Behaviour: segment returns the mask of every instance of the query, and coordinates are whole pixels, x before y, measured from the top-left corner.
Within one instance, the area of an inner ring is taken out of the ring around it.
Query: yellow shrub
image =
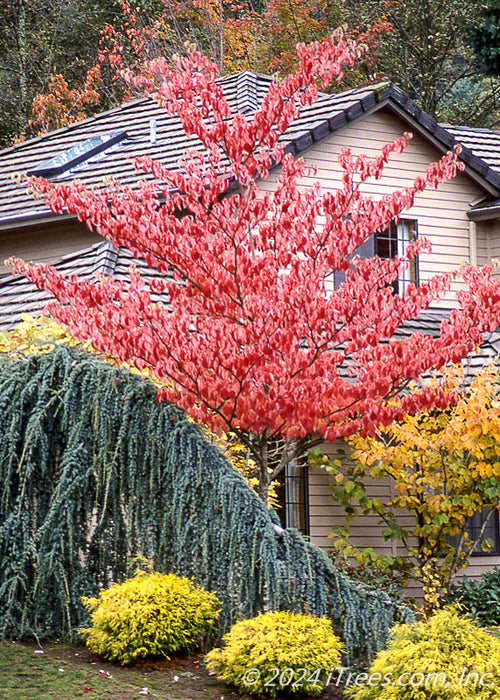
[[[194,648],[213,632],[220,608],[220,604],[215,595],[196,586],[188,579],[171,574],[149,573],[138,571],[134,577],[101,592],[98,598],[82,598],[91,611],[92,627],[80,630],[87,638],[87,645],[90,650],[110,660],[125,664],[150,656],[168,657],[168,653]]]
[[[207,668],[216,672],[221,679],[235,686],[245,693],[264,694],[274,697],[278,694],[319,695],[328,679],[330,671],[338,665],[344,645],[333,632],[330,621],[324,618],[317,618],[306,615],[287,612],[268,612],[251,619],[237,622],[223,638],[224,645],[223,649],[213,649],[207,656]]]
[[[359,688],[352,684],[346,695],[355,700],[492,700],[500,697],[500,640],[477,626],[471,621],[459,615],[455,608],[448,608],[437,612],[426,620],[408,625],[400,625],[395,628],[387,649],[380,652],[364,678],[358,677]]]

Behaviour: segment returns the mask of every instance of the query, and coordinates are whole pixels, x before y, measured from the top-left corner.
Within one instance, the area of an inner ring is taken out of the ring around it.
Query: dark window
[[[481,548],[480,543],[473,552],[473,556],[497,555],[500,554],[499,521],[498,512],[494,512],[489,519],[480,542],[489,540],[492,546],[490,550],[485,552]],[[474,513],[474,515],[470,517],[466,528],[470,541],[475,541],[479,535],[484,521],[488,514],[489,509],[483,509],[483,511]]]
[[[417,221],[413,220],[400,220],[397,224],[393,223],[384,231],[376,233],[368,238],[363,244],[356,249],[355,253],[363,259],[367,259],[376,256],[386,259],[393,259],[396,255],[401,256],[405,254],[408,244],[416,240],[418,233]],[[410,283],[418,284],[419,280],[418,271],[418,258],[416,258],[400,271],[400,277],[393,285],[396,293],[402,293]],[[345,273],[336,271],[334,275],[334,288],[337,289],[345,280]]]
[[[472,553],[472,556],[488,556],[500,554],[499,517],[497,510],[490,517],[484,531],[481,539]],[[488,515],[490,509],[486,508],[481,511],[475,513],[469,518],[465,529],[468,535],[468,541],[473,542],[478,538],[485,519]],[[460,535],[449,536],[449,543],[456,547],[459,543]],[[491,549],[487,551],[483,551],[480,543],[486,541],[487,539],[491,545]]]
[[[277,490],[279,503],[280,507],[278,513],[281,523],[283,527],[294,527],[300,531],[305,535],[309,535],[309,508],[308,485],[308,475],[307,458],[299,460],[300,463],[295,462],[290,463],[278,478],[278,485]]]
[[[413,220],[401,220],[397,223],[393,223],[385,230],[375,234],[375,255],[385,259],[392,259],[397,256],[401,256],[405,255],[408,244],[414,242],[417,238],[417,222]],[[394,284],[395,292],[402,293],[410,283],[418,284],[418,259],[415,258],[400,270],[400,275],[398,279]]]

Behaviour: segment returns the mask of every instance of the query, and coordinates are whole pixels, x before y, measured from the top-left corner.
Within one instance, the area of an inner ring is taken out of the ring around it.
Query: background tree
[[[440,120],[472,125],[491,125],[497,118],[500,105],[500,83],[496,77],[487,74],[483,60],[476,50],[477,46],[475,39],[479,31],[488,46],[490,41],[485,35],[484,3],[470,0],[395,0],[389,3],[379,0],[368,3],[363,0],[347,0],[348,14],[347,21],[360,17],[368,21],[371,15],[375,17],[383,10],[387,12],[392,28],[392,32],[381,35],[379,57],[375,64],[379,73],[388,78],[401,88],[427,112]]]
[[[485,72],[496,77],[500,76],[500,3],[496,0],[484,0],[480,4],[480,10],[477,24],[473,36],[475,49],[480,56],[483,62]]]
[[[70,86],[83,83],[87,72],[95,60],[95,50],[99,37],[99,28],[117,12],[112,0],[97,2],[90,0],[5,0],[0,5],[0,25],[2,29],[0,36],[0,144],[12,140],[14,136],[21,137],[28,133],[28,123],[33,98],[37,93],[45,91],[52,74],[61,70]]]
[[[467,391],[459,390],[464,371],[449,372],[446,380],[451,391],[459,391],[458,401],[446,411],[430,410],[391,424],[372,437],[357,436],[348,440],[353,449],[352,459],[329,464],[328,470],[334,477],[333,496],[344,507],[348,524],[337,529],[337,546],[357,554],[349,543],[350,525],[359,515],[379,515],[383,534],[387,540],[397,542],[405,552],[404,558],[390,563],[410,565],[410,574],[425,585],[430,594],[446,592],[458,571],[466,565],[475,550],[490,551],[492,543],[486,539],[485,532],[489,521],[500,508],[500,399],[498,373],[491,367],[486,367],[475,377]],[[391,495],[387,500],[373,496],[366,485],[368,478],[391,481]],[[472,538],[467,528],[473,516],[480,516],[481,524]],[[412,525],[408,525],[408,512],[414,516]],[[433,580],[437,585],[437,590],[429,585]],[[357,552],[362,560],[364,552]]]
[[[343,185],[336,193],[322,191],[319,185],[300,189],[299,182],[305,171],[304,161],[285,154],[278,138],[298,116],[301,107],[317,99],[316,83],[327,84],[354,60],[357,48],[339,33],[329,41],[299,48],[300,70],[272,85],[253,118],[233,113],[216,78],[218,67],[195,52],[178,60],[178,69],[171,69],[165,61],[156,61],[150,68],[161,80],[155,87],[159,102],[169,113],[177,115],[188,135],[196,134],[206,150],[189,152],[174,172],[145,157],[136,165],[152,178],[135,191],[117,182],[99,191],[89,191],[80,183],[62,184],[33,179],[30,184],[55,212],[67,211],[163,273],[174,272],[175,282],[152,281],[152,292],[168,294],[171,306],[154,303],[138,273],[133,274],[129,288],[108,278],[94,284],[87,280],[64,279],[52,266],[17,263],[15,268],[56,297],[49,311],[79,339],[89,338],[96,349],[151,372],[163,383],[158,399],[174,401],[216,432],[231,430],[248,449],[260,469],[260,496],[266,501],[269,482],[291,461],[321,442],[367,430],[430,406],[444,407],[449,400],[445,389],[424,386],[395,405],[388,400],[422,372],[462,358],[482,340],[481,332],[500,322],[500,284],[491,278],[491,268],[462,268],[466,289],[458,294],[459,308],[450,314],[436,338],[417,335],[383,344],[400,326],[447,292],[453,275],[440,275],[396,295],[391,285],[405,265],[429,245],[423,239],[409,246],[405,258],[361,260],[354,252],[373,232],[384,228],[412,205],[416,194],[456,173],[457,154],[448,154],[417,178],[414,185],[375,201],[362,195],[360,185],[370,178],[380,178],[390,154],[405,149],[406,137],[386,146],[374,160],[343,151],[339,160]],[[276,163],[282,164],[275,192],[261,192],[258,183]],[[335,271],[345,272],[346,282],[333,292],[330,281]]]
[[[245,70],[287,73],[297,67],[296,42],[326,39],[344,20],[344,9],[340,3],[329,4],[321,0],[307,4],[300,0],[272,0],[258,8],[251,3],[233,1],[221,3],[210,0],[179,2],[175,0],[142,0],[141,4],[132,6],[128,0],[120,0],[119,8],[100,29],[97,54],[87,65],[87,73],[57,72],[55,67],[45,82],[46,88],[34,96],[29,124],[30,133],[39,134],[62,126],[133,98],[138,93],[125,78],[127,74],[149,76],[148,65],[151,60],[161,56],[169,59],[177,53],[182,53],[186,42],[193,43],[218,64],[220,75]],[[357,23],[350,34],[368,48],[355,70],[348,70],[342,81],[342,87],[355,85],[374,77],[373,72],[378,35],[390,28],[383,13],[377,20],[365,25]],[[25,114],[19,123],[18,134],[26,129]]]
[[[133,96],[121,72],[125,69],[143,73],[148,60],[181,52],[186,41],[196,44],[199,49],[218,63],[220,75],[246,69],[286,73],[296,68],[295,43],[326,38],[339,24],[347,25],[354,39],[369,46],[364,61],[344,77],[343,85],[349,86],[386,77],[402,88],[427,111],[441,120],[478,125],[493,125],[498,115],[500,86],[495,61],[498,27],[496,1],[418,0],[417,4],[404,0],[345,0],[332,3],[320,0],[304,4],[303,0],[234,0],[222,3],[217,0],[140,0],[132,5],[128,0],[108,0],[97,4],[92,0],[64,3],[59,0],[9,0],[0,7],[0,18],[4,30],[0,41],[1,143],[60,126],[72,120],[118,104]],[[29,111],[36,96],[33,115]]]

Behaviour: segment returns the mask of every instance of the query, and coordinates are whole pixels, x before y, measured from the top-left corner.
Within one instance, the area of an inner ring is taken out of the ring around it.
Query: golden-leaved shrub
[[[346,695],[354,700],[492,700],[500,698],[500,640],[486,630],[478,627],[471,620],[459,615],[455,608],[451,607],[440,610],[425,620],[395,627],[388,647],[378,654],[363,681],[351,686]]]
[[[80,630],[87,638],[87,648],[107,659],[124,664],[131,663],[146,657],[168,657],[168,653],[193,649],[213,634],[221,605],[214,594],[196,586],[191,580],[171,574],[149,573],[138,571],[134,576],[101,592],[98,598],[83,598],[84,602],[91,611],[92,627]]]
[[[320,695],[332,669],[339,665],[343,644],[334,633],[329,620],[290,612],[268,612],[251,619],[236,622],[223,639],[224,647],[211,650],[207,657],[207,668],[217,672],[219,678],[248,694],[276,696],[277,694]]]

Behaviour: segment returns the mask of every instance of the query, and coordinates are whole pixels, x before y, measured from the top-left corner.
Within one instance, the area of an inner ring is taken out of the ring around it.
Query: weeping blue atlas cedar
[[[220,452],[176,405],[156,403],[153,383],[74,349],[61,346],[49,353],[13,360],[0,358],[0,637],[75,637],[78,627],[89,623],[80,596],[90,596],[133,573],[135,556],[147,556],[156,570],[190,577],[219,596],[223,603],[221,634],[238,619],[251,617],[263,610],[291,610],[329,617],[347,645],[348,657],[371,657],[384,642],[394,621],[410,621],[411,611],[393,602],[385,593],[361,588],[332,567],[325,555],[293,529],[276,533],[277,520]]]

